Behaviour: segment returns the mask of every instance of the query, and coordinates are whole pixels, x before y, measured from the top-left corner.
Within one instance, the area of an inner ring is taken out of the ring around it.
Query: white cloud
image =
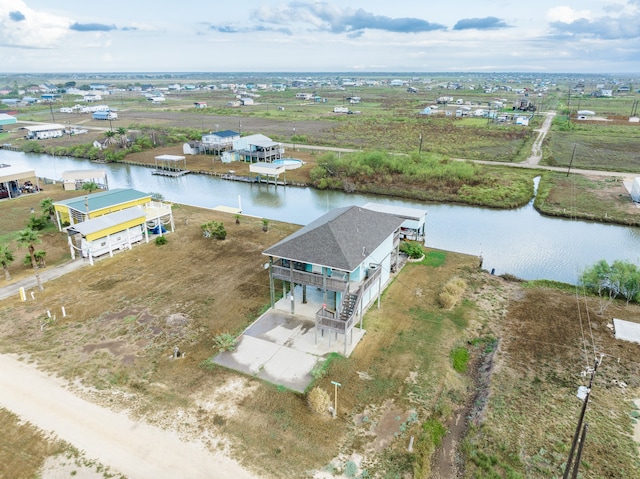
[[[50,48],[54,46],[69,33],[69,26],[73,23],[71,19],[51,14],[44,11],[36,11],[28,7],[23,0],[0,0],[0,43],[9,46],[31,48]]]
[[[577,20],[582,19],[590,19],[592,15],[589,10],[576,10],[570,7],[566,6],[560,6],[549,9],[547,13],[547,19],[551,22],[556,22],[571,23]]]

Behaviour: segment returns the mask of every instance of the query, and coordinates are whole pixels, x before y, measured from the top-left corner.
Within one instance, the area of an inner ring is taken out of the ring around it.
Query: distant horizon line
[[[28,76],[61,75],[67,76],[78,75],[82,76],[91,75],[102,76],[117,75],[224,75],[279,76],[306,75],[310,76],[327,75],[353,76],[380,75],[398,76],[421,75],[440,75],[444,76],[459,75],[521,75],[542,76],[547,75],[556,76],[560,75],[611,76],[640,76],[640,72],[582,72],[578,71],[572,72],[512,71],[507,70],[485,71],[375,71],[377,70],[355,72],[351,71],[306,71],[302,70],[298,71],[222,71],[218,72],[210,71],[163,71],[107,71],[65,72],[59,71],[23,72],[3,72],[0,76]]]

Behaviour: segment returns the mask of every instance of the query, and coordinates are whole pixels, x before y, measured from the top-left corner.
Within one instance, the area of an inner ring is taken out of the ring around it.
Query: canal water
[[[133,188],[144,192],[159,193],[168,201],[212,208],[218,206],[241,206],[243,214],[302,225],[307,224],[333,208],[372,202],[427,209],[427,246],[480,256],[484,258],[484,268],[499,274],[508,273],[524,279],[547,279],[575,284],[581,270],[601,259],[611,262],[618,259],[640,263],[640,228],[611,225],[541,216],[531,204],[515,210],[501,210],[455,205],[419,202],[376,196],[317,190],[311,188],[289,187],[229,181],[203,175],[189,175],[173,178],[152,175],[149,168],[118,164],[97,164],[86,160],[30,154],[0,150],[0,163],[34,168],[38,177],[60,179],[63,171],[100,168],[107,170],[109,188]],[[46,185],[45,189],[62,186]]]

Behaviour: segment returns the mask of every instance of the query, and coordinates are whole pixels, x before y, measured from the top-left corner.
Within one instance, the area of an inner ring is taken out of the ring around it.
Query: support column
[[[69,235],[68,237],[68,243],[70,248],[70,252],[72,260],[75,260],[75,251],[73,246],[71,237]]]
[[[326,285],[327,279],[327,272],[325,267],[323,267],[322,279],[323,285],[322,284],[323,290],[323,304],[327,304],[327,289]]]
[[[293,261],[289,261],[290,275],[290,300],[291,314],[295,314],[295,305],[294,292],[295,284],[293,280]]]
[[[270,295],[271,309],[275,309],[275,292],[274,288],[275,286],[273,277],[272,272],[273,258],[271,255],[269,258],[269,273],[270,291]]]

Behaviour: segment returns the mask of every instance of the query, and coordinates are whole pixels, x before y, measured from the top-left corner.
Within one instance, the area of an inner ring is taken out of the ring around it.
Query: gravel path
[[[192,479],[253,479],[257,478],[235,462],[219,453],[211,453],[198,443],[181,441],[175,434],[144,423],[129,419],[126,414],[114,412],[78,397],[65,388],[65,381],[47,375],[32,365],[20,361],[14,355],[0,355],[0,406],[6,408],[42,430],[54,432],[57,436],[84,451],[87,458],[94,459],[131,479],[187,478]]]

